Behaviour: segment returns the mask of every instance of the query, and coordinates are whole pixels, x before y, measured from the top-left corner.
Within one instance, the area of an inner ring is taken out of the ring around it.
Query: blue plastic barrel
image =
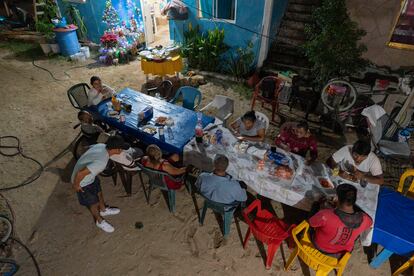
[[[61,54],[64,56],[69,56],[77,53],[80,51],[80,47],[79,42],[77,36],[76,29],[55,28],[54,31],[56,35],[56,40],[60,48]]]

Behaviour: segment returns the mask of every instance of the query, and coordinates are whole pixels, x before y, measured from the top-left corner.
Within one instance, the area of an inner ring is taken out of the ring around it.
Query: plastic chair
[[[261,202],[258,198],[256,200],[241,212],[245,220],[249,227],[246,233],[246,236],[243,243],[243,248],[245,249],[249,240],[250,235],[253,233],[254,237],[264,243],[268,245],[268,249],[266,261],[266,269],[270,269],[275,254],[277,250],[284,240],[290,236],[291,229],[296,225],[289,226],[280,220],[267,210],[262,209]],[[258,209],[253,220],[250,219],[249,216],[255,209]]]
[[[153,94],[158,93],[159,93],[162,98],[168,101],[173,97],[173,83],[169,80],[163,80],[160,85],[157,87],[147,89],[148,94],[153,93]]]
[[[142,186],[144,190],[144,194],[146,198],[148,205],[149,203],[152,190],[158,188],[163,191],[166,191],[168,195],[168,199],[169,211],[173,213],[176,211],[175,201],[176,197],[176,191],[168,188],[165,181],[165,177],[169,177],[178,180],[182,178],[176,178],[172,176],[165,172],[160,171],[148,168],[140,164],[136,164],[140,167],[139,175]],[[149,179],[149,186],[148,191],[146,191],[142,177],[142,173],[146,174]]]
[[[226,204],[220,203],[210,200],[201,194],[200,194],[204,199],[204,204],[202,209],[202,213],[199,221],[200,225],[203,225],[206,213],[208,208],[209,208],[215,213],[222,215],[223,219],[223,232],[225,239],[229,234],[233,216],[236,209],[240,204],[240,202],[236,202],[233,204]]]
[[[405,271],[410,267],[414,265],[414,256],[412,257],[405,263],[395,271],[392,275],[393,276],[397,276],[401,274]]]
[[[401,175],[398,188],[397,191],[405,195],[414,196],[414,178],[413,179],[408,189],[405,193],[403,193],[404,187],[405,182],[408,177],[414,177],[414,170],[414,169],[408,169]]]
[[[176,103],[179,98],[182,97],[183,101],[183,107],[191,110],[195,110],[199,105],[201,103],[202,97],[201,92],[197,89],[193,87],[188,86],[184,86],[179,88],[175,95],[173,99],[170,100],[170,103]]]
[[[203,112],[213,109],[211,108],[217,109],[217,112],[216,117],[223,121],[223,124],[226,125],[227,120],[231,117],[234,111],[234,100],[228,97],[221,95],[216,95],[213,100],[213,101],[208,104],[199,111]]]
[[[80,83],[71,87],[67,92],[68,97],[73,107],[77,109],[82,109],[87,107],[88,105],[88,94],[87,94],[90,88],[87,83]]]
[[[256,118],[264,123],[266,127],[266,132],[268,129],[270,124],[269,119],[265,114],[257,111],[255,111]]]
[[[341,276],[343,273],[346,265],[351,255],[348,251],[339,259],[332,257],[326,255],[322,253],[314,247],[310,239],[308,231],[310,226],[306,220],[301,223],[292,230],[292,237],[296,245],[295,249],[291,254],[287,263],[286,262],[285,270],[289,270],[296,256],[297,256],[307,265],[312,269],[316,271],[316,276],[327,276],[332,270],[336,270],[338,276]],[[298,240],[298,236],[300,232],[304,232],[301,241]]]
[[[262,108],[266,104],[270,104],[272,107],[272,121],[274,121],[275,114],[279,109],[279,104],[278,100],[279,94],[285,83],[280,79],[276,77],[272,76],[267,76],[260,81],[256,86],[252,97],[252,101],[251,108],[254,109],[254,105],[257,100],[262,102]]]

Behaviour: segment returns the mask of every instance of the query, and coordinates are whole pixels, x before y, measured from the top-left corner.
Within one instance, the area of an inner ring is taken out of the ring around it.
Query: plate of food
[[[318,177],[318,180],[319,184],[323,187],[321,188],[328,189],[334,189],[335,187],[333,183],[329,178],[325,177]]]
[[[155,127],[151,125],[146,125],[142,127],[141,130],[146,133],[150,135],[153,135],[157,133],[157,131],[156,127]]]
[[[289,180],[291,179],[293,175],[293,171],[290,167],[281,165],[276,167],[273,173],[273,175],[279,178],[286,179],[284,180]]]
[[[158,116],[160,117],[156,118],[155,123],[158,125],[163,125],[170,126],[174,125],[174,120],[170,117]]]

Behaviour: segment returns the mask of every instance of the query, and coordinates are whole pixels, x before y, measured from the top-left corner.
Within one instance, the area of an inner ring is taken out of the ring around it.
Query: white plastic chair
[[[269,119],[266,115],[260,112],[256,111],[255,110],[255,114],[258,121],[259,120],[265,123],[266,129],[266,133],[268,129],[270,124]]]
[[[216,95],[213,100],[213,101],[208,104],[200,110],[201,112],[209,110],[209,109],[214,108],[218,110],[218,112],[216,115],[216,117],[223,121],[223,125],[226,125],[227,121],[232,115],[234,111],[234,100],[228,97],[221,95]]]

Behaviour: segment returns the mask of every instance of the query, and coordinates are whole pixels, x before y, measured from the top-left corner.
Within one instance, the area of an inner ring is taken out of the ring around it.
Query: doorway
[[[154,47],[159,45],[166,46],[170,44],[170,40],[169,23],[166,17],[161,15],[161,10],[164,6],[166,4],[166,0],[142,0],[142,6],[145,35],[147,47]]]

